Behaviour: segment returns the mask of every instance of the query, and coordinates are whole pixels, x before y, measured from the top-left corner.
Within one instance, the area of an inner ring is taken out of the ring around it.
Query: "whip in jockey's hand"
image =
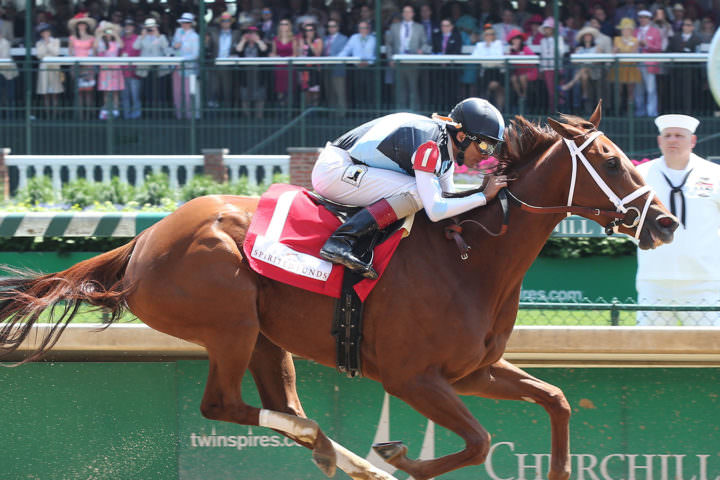
[[[431,118],[409,113],[400,113],[384,116],[353,129],[327,145],[319,157],[312,172],[313,187],[318,193],[335,202],[365,207],[337,229],[321,249],[320,256],[330,261],[341,264],[368,278],[378,278],[371,264],[360,259],[355,249],[360,239],[388,226],[398,220],[424,208],[431,221],[439,221],[483,205],[494,198],[500,189],[507,185],[507,177],[488,175],[482,191],[465,196],[443,196],[455,192],[453,179],[454,163],[467,164],[471,169],[494,153],[502,140],[505,126],[503,118],[499,111],[483,98],[469,98],[456,105],[447,118],[434,114]]]

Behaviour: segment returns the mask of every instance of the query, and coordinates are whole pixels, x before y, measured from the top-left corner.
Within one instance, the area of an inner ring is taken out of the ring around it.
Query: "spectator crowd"
[[[34,54],[39,63],[33,74],[33,86],[39,108],[44,108],[48,117],[59,116],[58,105],[80,106],[73,111],[81,117],[138,119],[156,107],[171,108],[176,119],[199,118],[201,106],[210,109],[239,109],[243,114],[263,118],[267,105],[284,106],[290,101],[331,107],[333,115],[343,116],[349,108],[370,108],[377,104],[416,111],[448,108],[464,96],[484,96],[502,110],[540,111],[554,105],[563,112],[588,113],[598,100],[619,98],[618,110],[652,118],[664,111],[691,111],[707,103],[709,95],[702,62],[693,67],[675,68],[659,61],[570,63],[569,54],[658,53],[694,53],[706,49],[717,27],[714,11],[702,2],[570,1],[562,5],[557,25],[553,17],[552,2],[535,3],[524,0],[508,3],[479,0],[467,2],[432,0],[403,4],[384,0],[378,17],[372,3],[321,2],[317,0],[241,0],[238,4],[208,3],[203,28],[198,28],[198,8],[180,4],[161,8],[141,3],[128,8],[111,8],[97,0],[71,6],[69,0],[59,0],[34,10]],[[41,60],[65,54],[75,57],[183,57],[184,65],[88,66],[63,67]],[[216,65],[215,59],[232,57],[358,57],[359,63],[325,65]],[[23,46],[25,17],[10,4],[0,7],[0,58],[11,60],[11,47]],[[0,110],[25,98],[19,91],[18,69],[12,61],[0,63]],[[467,55],[477,58],[479,63],[403,64],[392,60],[396,54]],[[523,63],[482,65],[483,60],[518,54],[534,60]],[[379,84],[382,98],[374,95]],[[378,41],[383,51],[378,60]]]

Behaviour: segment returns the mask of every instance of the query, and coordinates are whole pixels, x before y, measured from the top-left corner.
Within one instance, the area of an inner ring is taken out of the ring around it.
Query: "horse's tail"
[[[77,313],[82,302],[103,308],[111,314],[108,325],[120,318],[127,307],[126,298],[133,286],[124,284],[123,277],[138,237],[125,245],[77,264],[64,271],[46,275],[42,275],[4,268],[12,274],[13,278],[0,280],[0,359],[17,350],[29,334],[43,312],[48,311],[48,317],[42,320],[50,323],[46,331],[38,332],[38,345],[33,352],[17,364],[18,365],[38,359],[54,346],[69,323]]]

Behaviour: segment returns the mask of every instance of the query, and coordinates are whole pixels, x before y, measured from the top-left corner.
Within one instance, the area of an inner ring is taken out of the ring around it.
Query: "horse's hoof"
[[[390,464],[390,461],[399,456],[405,456],[408,451],[407,447],[400,441],[392,441],[390,442],[382,442],[376,443],[372,445],[373,450],[384,460]]]
[[[332,444],[322,431],[318,430],[317,436],[313,445],[312,460],[327,477],[333,477],[336,472],[336,453]]]

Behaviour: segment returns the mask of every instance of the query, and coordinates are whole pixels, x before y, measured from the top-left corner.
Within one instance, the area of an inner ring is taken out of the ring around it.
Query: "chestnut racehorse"
[[[209,373],[200,411],[206,418],[274,428],[313,450],[313,459],[328,476],[339,466],[355,479],[394,479],[327,438],[313,421],[306,418],[296,391],[292,353],[333,368],[336,357],[335,341],[331,333],[334,299],[295,288],[257,275],[246,264],[241,246],[259,199],[229,196],[207,196],[189,202],[121,247],[54,274],[6,280],[0,286],[0,346],[6,354],[18,348],[43,310],[57,305],[61,314],[28,362],[51,348],[82,302],[107,308],[115,321],[125,307],[155,330],[204,346],[209,356]],[[403,400],[427,418],[461,436],[465,442],[465,449],[433,460],[413,460],[406,457],[406,448],[399,442],[381,445],[376,450],[387,462],[418,480],[432,478],[461,467],[483,463],[488,453],[491,436],[460,400],[459,394],[539,403],[551,417],[550,480],[567,480],[570,475],[569,430],[570,407],[561,390],[530,375],[501,358],[516,320],[522,279],[564,213],[537,214],[511,205],[508,233],[493,238],[474,223],[499,231],[503,218],[497,202],[459,216],[472,251],[466,261],[460,260],[455,244],[442,234],[447,222],[433,223],[418,213],[410,238],[402,241],[390,265],[365,303],[362,357],[364,375],[381,383],[387,392]],[[670,240],[678,222],[652,195],[622,150],[597,129],[601,115],[599,104],[589,121],[565,115],[565,124],[548,118],[549,129],[517,117],[508,128],[498,170],[515,178],[509,189],[516,198],[537,206],[592,207],[580,211],[604,226],[621,216],[620,232],[638,237],[640,248],[653,248]],[[244,403],[240,383],[249,368],[261,396],[263,409]]]

